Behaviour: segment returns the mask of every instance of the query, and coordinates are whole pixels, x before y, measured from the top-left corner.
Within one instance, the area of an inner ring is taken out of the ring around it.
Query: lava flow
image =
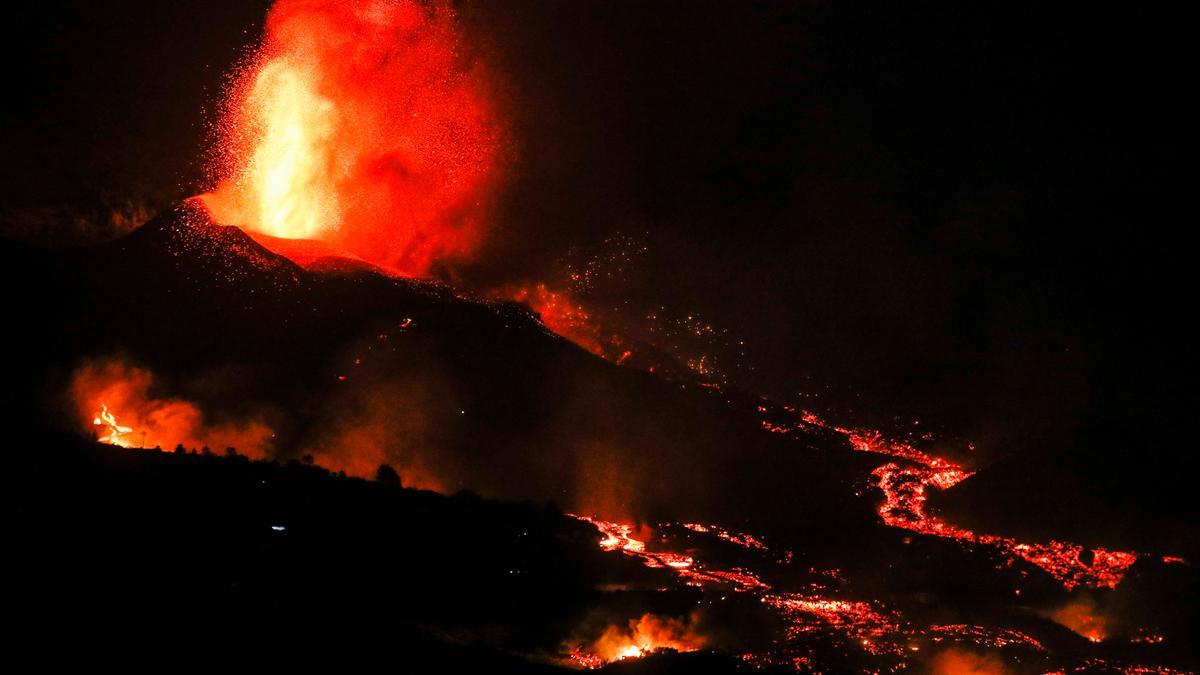
[[[830,581],[840,578],[836,570],[810,570],[810,580],[802,586],[804,591],[786,590],[764,580],[758,571],[743,567],[726,569],[706,564],[689,555],[650,548],[645,541],[633,537],[634,527],[628,524],[575,515],[577,519],[595,526],[601,535],[598,544],[603,551],[618,552],[641,562],[647,568],[673,573],[683,587],[693,587],[725,598],[728,591],[757,599],[759,605],[782,622],[782,633],[776,636],[769,648],[741,653],[741,659],[757,665],[787,664],[801,670],[814,666],[803,653],[814,640],[855,648],[868,657],[884,659],[894,668],[904,667],[911,655],[947,642],[997,649],[1012,648],[1043,656],[1047,649],[1037,640],[1013,629],[996,629],[975,625],[923,625],[878,602],[835,596]],[[659,525],[660,533],[682,530],[736,545],[756,554],[770,568],[788,567],[793,561],[791,554],[775,555],[759,537],[731,532],[717,525],[687,523]],[[579,644],[570,651],[570,658],[578,667],[597,668],[611,661],[646,654],[644,650],[610,651],[607,657]],[[673,645],[663,644],[659,648],[677,649]]]
[[[834,432],[845,436],[854,450],[908,460],[906,465],[894,462],[879,466],[872,474],[875,484],[885,496],[877,511],[886,524],[922,534],[959,540],[963,542],[997,547],[1013,558],[1019,558],[1040,568],[1055,578],[1069,591],[1081,586],[1115,588],[1139,556],[1135,553],[1096,548],[1090,551],[1078,544],[1056,541],[1040,544],[1023,543],[1009,537],[978,533],[949,523],[929,513],[926,506],[928,488],[947,489],[973,475],[963,467],[942,458],[932,456],[906,443],[885,440],[880,433],[854,430],[828,423],[813,413],[784,408],[785,413],[798,417],[792,422],[763,421],[761,426],[768,431],[787,435],[805,427]],[[769,413],[765,405],[759,405],[759,413]]]
[[[606,340],[602,338],[600,329],[588,310],[564,292],[553,290],[543,283],[502,288],[493,293],[496,297],[509,300],[526,305],[539,316],[542,323],[548,330],[571,341],[595,355],[604,357],[610,351],[609,342],[615,348],[621,342],[614,336]]]
[[[278,0],[268,14],[265,39],[254,61],[235,79],[221,126],[216,190],[201,196],[215,220],[258,233],[261,243],[285,255],[297,251],[302,265],[314,246],[279,246],[281,240],[315,240],[340,256],[350,255],[405,275],[427,275],[438,261],[471,255],[482,237],[482,207],[498,166],[500,132],[479,65],[466,60],[450,8],[445,4],[379,0],[349,3],[326,0]]]

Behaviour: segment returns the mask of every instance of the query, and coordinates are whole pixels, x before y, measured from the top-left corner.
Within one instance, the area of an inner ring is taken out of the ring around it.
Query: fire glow
[[[704,647],[706,641],[691,628],[691,621],[669,617],[662,617],[647,613],[636,619],[632,619],[625,625],[609,625],[591,644],[578,646],[571,652],[571,659],[576,665],[586,668],[598,668],[607,663],[641,657],[663,650],[682,652],[696,651]]]
[[[429,7],[414,0],[353,2],[278,0],[268,14],[264,41],[252,63],[235,80],[223,118],[216,170],[219,181],[214,192],[201,196],[215,220],[266,235],[261,241],[269,247],[280,239],[315,240],[335,250],[405,275],[424,276],[440,261],[472,255],[482,238],[482,203],[497,171],[500,134],[479,66],[465,59],[451,10],[441,2]]]
[[[805,426],[838,433],[846,437],[852,448],[858,451],[895,457],[911,463],[904,466],[894,461],[878,467],[872,474],[874,485],[884,493],[884,500],[877,510],[885,524],[926,535],[955,539],[963,542],[997,547],[1013,558],[1019,558],[1040,568],[1055,578],[1069,591],[1079,587],[1100,588],[1115,588],[1139,556],[1135,553],[1109,550],[1100,548],[1089,551],[1079,544],[1056,541],[1040,544],[1023,543],[1008,537],[978,533],[949,523],[929,513],[926,506],[928,488],[947,489],[973,475],[961,466],[942,458],[932,456],[906,443],[885,440],[879,432],[866,432],[849,429],[828,423],[810,411],[800,411],[797,422],[790,424],[763,419],[762,426],[766,431],[787,435]],[[761,404],[758,412],[765,414],[770,411]],[[796,415],[796,411],[784,407],[787,413]]]
[[[742,568],[722,569],[681,554],[652,548],[645,541],[633,537],[634,526],[576,514],[577,519],[595,526],[601,535],[597,545],[606,552],[618,552],[641,562],[646,568],[663,570],[674,575],[685,586],[718,593],[732,591],[752,596],[783,622],[783,633],[769,650],[743,654],[741,659],[757,665],[791,664],[798,670],[811,669],[811,664],[798,652],[809,639],[827,639],[847,644],[872,656],[898,660],[901,666],[923,647],[948,641],[996,649],[1012,647],[1044,654],[1046,648],[1035,639],[1017,631],[973,625],[916,625],[899,613],[873,601],[831,596],[826,582],[813,582],[802,592],[777,589],[753,570]],[[687,523],[678,525],[680,529],[725,541],[765,555],[765,559],[786,565],[792,563],[791,555],[775,555],[760,537],[730,531],[717,525]],[[628,634],[613,628],[626,638],[618,643],[627,649],[608,650],[604,656],[595,649],[577,645],[569,657],[577,666],[594,669],[612,661],[641,656],[654,650],[637,649]],[[835,580],[839,575],[835,569],[821,573],[813,569],[817,576]],[[702,640],[694,648],[705,648]]]
[[[213,422],[194,402],[178,397],[156,393],[157,384],[150,370],[116,358],[87,362],[74,372],[69,392],[78,419],[90,421],[101,442],[128,448],[170,447],[179,444],[192,449],[207,447],[222,451],[226,448],[234,448],[244,455],[254,458],[264,458],[270,455],[273,432],[267,424],[257,419],[244,419]]]

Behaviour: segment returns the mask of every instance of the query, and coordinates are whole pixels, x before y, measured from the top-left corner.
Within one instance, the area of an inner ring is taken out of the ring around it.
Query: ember
[[[131,433],[134,429],[119,424],[115,415],[110,412],[105,404],[101,403],[101,410],[93,420],[93,424],[98,427],[103,426],[109,433],[100,439],[106,443],[128,447],[128,442],[123,437]]]
[[[873,657],[891,659],[901,666],[924,645],[935,645],[946,641],[996,649],[1014,648],[1042,653],[1046,648],[1034,638],[1014,630],[962,624],[921,626],[877,602],[837,597],[830,594],[827,581],[839,577],[836,570],[813,570],[814,578],[803,592],[779,590],[763,580],[757,572],[744,568],[722,569],[676,553],[651,549],[645,541],[632,538],[633,526],[584,516],[573,516],[596,527],[603,537],[597,542],[602,550],[621,553],[638,560],[647,568],[664,570],[675,575],[682,585],[716,593],[732,590],[754,597],[783,622],[784,633],[775,640],[775,646],[767,651],[743,653],[741,659],[760,665],[789,664],[800,670],[811,668],[808,658],[794,651],[810,639],[819,638],[850,646]],[[717,525],[686,523],[679,528],[729,541],[729,530]],[[576,651],[571,654],[577,664],[593,668],[612,659],[606,658],[595,659],[595,651]],[[776,564],[790,565],[790,556],[768,556]],[[738,539],[762,542],[752,535],[739,535]],[[630,651],[620,658],[641,655],[641,651]],[[664,533],[674,526],[663,524],[658,529]]]
[[[279,238],[317,240],[370,262],[407,275],[426,275],[437,261],[473,254],[482,236],[481,201],[498,167],[499,132],[493,109],[484,94],[481,70],[462,59],[452,11],[443,3],[428,7],[412,0],[355,2],[281,0],[270,9],[264,41],[253,63],[238,79],[225,112],[216,190],[202,197],[216,220]],[[280,248],[284,255],[298,248]]]
[[[644,614],[640,618],[632,619],[625,625],[610,625],[588,646],[578,646],[571,652],[571,659],[578,665],[585,668],[597,668],[607,663],[632,658],[638,658],[662,650],[681,652],[695,651],[704,647],[705,639],[695,634],[689,623],[680,619]]]
[[[913,464],[886,463],[873,471],[874,485],[884,493],[884,500],[877,510],[886,524],[927,535],[955,539],[968,543],[998,547],[1012,557],[1021,559],[1042,569],[1054,577],[1068,590],[1082,586],[1114,588],[1120,583],[1126,571],[1139,558],[1136,553],[1096,549],[1090,552],[1091,563],[1085,562],[1087,551],[1083,546],[1067,542],[1052,541],[1044,544],[1027,544],[1008,537],[978,533],[950,524],[926,512],[927,488],[947,489],[970,477],[972,473],[948,460],[932,456],[906,443],[885,440],[880,433],[848,429],[826,422],[812,412],[782,408],[786,413],[797,418],[793,423],[763,420],[764,428],[775,433],[790,434],[806,426],[844,435],[852,448],[859,451],[905,459]],[[761,404],[757,410],[765,415],[769,409]]]
[[[615,338],[604,339],[601,335],[601,330],[588,311],[564,292],[553,290],[543,283],[504,288],[494,292],[495,296],[517,302],[526,305],[539,316],[544,326],[554,333],[570,340],[595,355],[605,356],[609,349],[609,343],[619,344],[619,339]],[[627,353],[614,358],[628,358]]]

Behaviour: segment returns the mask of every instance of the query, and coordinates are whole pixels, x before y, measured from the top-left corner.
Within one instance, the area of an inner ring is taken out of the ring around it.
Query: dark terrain
[[[668,366],[655,374],[611,364],[550,333],[522,306],[472,299],[434,282],[390,278],[360,265],[329,259],[306,271],[185,205],[117,242],[48,252],[6,243],[3,265],[11,289],[33,283],[43,293],[13,295],[24,329],[14,331],[15,435],[6,462],[13,477],[7,526],[18,569],[11,608],[29,645],[72,634],[108,646],[135,634],[147,644],[196,648],[211,638],[210,649],[282,649],[291,657],[313,652],[399,653],[422,669],[538,670],[556,668],[577,628],[602,616],[618,625],[646,611],[677,617],[703,606],[709,649],[695,654],[663,654],[610,667],[657,672],[734,668],[742,651],[796,654],[774,642],[783,630],[752,595],[691,586],[615,552],[600,552],[596,529],[562,514],[563,510],[660,525],[654,544],[727,569],[752,568],[778,589],[812,587],[903,612],[902,634],[929,641],[929,625],[979,625],[1033,635],[1050,652],[1005,651],[1024,670],[1077,663],[1191,664],[1196,582],[1191,566],[1156,563],[1155,554],[1189,554],[1186,533],[1164,545],[1161,532],[1130,527],[1105,532],[1096,522],[1011,527],[1037,535],[1077,534],[1087,546],[1127,546],[1146,553],[1115,591],[1070,593],[1038,568],[948,540],[913,535],[880,523],[869,475],[885,458],[851,450],[844,437],[812,428],[783,436],[762,429],[764,410],[784,414],[775,404],[732,390],[712,388]],[[115,353],[149,366],[171,395],[186,396],[213,417],[266,406],[278,436],[271,461],[123,449],[94,443],[63,397],[71,372],[79,361]],[[446,496],[330,474],[305,455],[306,439],[355,424],[335,417],[366,401],[403,411],[419,405],[426,421],[410,438],[450,482]],[[1117,637],[1095,646],[1042,616],[1042,609],[1096,596]],[[756,533],[794,553],[785,564],[705,540],[670,523],[710,522]],[[818,668],[854,671],[880,667],[871,654],[848,652],[835,622],[798,645]],[[1005,527],[1003,515],[961,507],[955,489],[932,497],[973,528]],[[347,371],[350,358],[381,331],[391,331],[387,349],[370,352],[368,369]],[[1143,646],[1126,640],[1149,626],[1167,642]],[[989,490],[987,469],[962,484]],[[1037,493],[1039,508],[1056,509],[1055,494]],[[960,638],[973,649],[996,638]]]

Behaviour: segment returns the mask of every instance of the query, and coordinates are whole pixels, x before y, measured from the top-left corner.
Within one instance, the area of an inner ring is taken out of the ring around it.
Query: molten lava
[[[235,79],[221,126],[216,189],[202,197],[215,220],[276,238],[314,240],[405,275],[426,275],[438,261],[470,255],[480,243],[484,201],[498,171],[500,132],[479,66],[466,60],[451,10],[441,2],[430,6],[412,0],[341,2],[333,0],[278,0],[269,13],[264,41],[251,65]]]
[[[493,296],[500,299],[510,300],[524,305],[536,313],[545,327],[556,335],[563,337],[595,355],[621,364],[631,353],[623,348],[623,339],[614,334],[606,335],[592,313],[566,291],[552,289],[545,283],[532,284],[507,286],[494,291]]]
[[[601,549],[637,559],[647,568],[664,570],[674,575],[682,585],[716,593],[724,599],[728,590],[755,598],[782,622],[783,632],[768,650],[742,654],[743,659],[756,665],[789,664],[799,670],[810,670],[813,664],[801,653],[810,640],[824,640],[850,646],[872,656],[896,661],[900,669],[912,654],[947,641],[994,649],[1013,648],[1040,655],[1047,649],[1035,639],[1015,630],[963,624],[921,625],[879,602],[832,596],[829,581],[840,576],[837,570],[810,570],[812,578],[802,592],[780,589],[762,579],[759,572],[744,568],[722,569],[682,554],[650,548],[645,541],[633,538],[632,525],[576,515],[577,519],[596,526],[601,536],[597,543]],[[763,540],[752,535],[733,533],[717,525],[689,523],[677,525],[679,529],[729,542],[758,553],[776,565],[790,566],[793,557],[774,555]],[[622,639],[611,642],[618,647],[601,654],[594,648],[579,647],[569,655],[576,665],[592,668],[617,660],[646,654],[628,632],[616,632]],[[665,523],[659,527],[664,532],[676,527]],[[705,641],[698,641],[695,648],[701,648]]]
[[[854,450],[899,458],[908,462],[904,465],[894,462],[882,465],[873,472],[874,484],[885,496],[877,511],[886,524],[922,534],[959,540],[963,542],[997,547],[1013,558],[1019,558],[1040,568],[1054,577],[1069,591],[1081,586],[1115,588],[1139,556],[1135,553],[1109,550],[1100,548],[1089,551],[1079,544],[1056,541],[1039,544],[1023,543],[1009,537],[978,533],[946,522],[927,512],[927,488],[947,489],[970,477],[972,473],[948,460],[930,455],[906,443],[885,440],[880,433],[849,429],[828,423],[813,413],[783,408],[784,412],[798,418],[790,423],[763,419],[762,427],[769,432],[787,435],[804,427],[834,432],[845,436]],[[761,404],[757,410],[765,415],[771,411]]]
[[[1049,618],[1079,635],[1093,642],[1100,642],[1107,638],[1111,631],[1109,618],[1091,597],[1083,596],[1045,614]]]

